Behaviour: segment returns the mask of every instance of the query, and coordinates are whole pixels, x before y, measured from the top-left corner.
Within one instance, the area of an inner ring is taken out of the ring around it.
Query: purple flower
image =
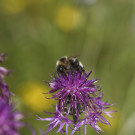
[[[57,127],[59,128],[57,132],[56,133],[60,132],[61,130],[61,133],[64,133],[65,131],[63,128],[66,124],[66,132],[68,133],[68,128],[70,125],[70,124],[74,125],[74,122],[63,115],[62,112],[59,111],[57,105],[56,106],[56,112],[54,116],[55,117],[45,118],[40,118],[40,116],[38,120],[45,121],[43,120],[48,121],[53,121],[48,125],[50,125],[48,130],[46,134],[47,134],[53,129]]]
[[[51,121],[48,131],[45,133],[47,134],[53,129],[58,128],[58,131],[55,133],[62,132],[60,133],[66,132],[67,135],[68,135],[68,128],[69,126],[72,130],[72,131],[71,135],[73,135],[76,131],[80,131],[80,127],[84,124],[84,134],[86,135],[87,127],[87,125],[90,125],[99,133],[103,132],[101,128],[98,125],[99,121],[105,124],[110,124],[106,118],[102,116],[102,114],[106,114],[110,117],[112,117],[110,114],[116,111],[112,111],[108,112],[105,110],[114,104],[109,104],[106,102],[101,101],[103,97],[103,93],[101,91],[101,87],[94,84],[99,80],[97,79],[88,80],[89,77],[92,71],[91,72],[84,74],[80,72],[65,74],[58,74],[58,78],[57,76],[53,77],[52,81],[48,83],[51,89],[49,93],[55,93],[51,98],[58,100],[58,108],[56,104],[56,112],[53,117],[47,118],[39,118],[39,120]],[[80,114],[84,113],[84,115],[83,116]],[[66,126],[65,130],[64,126]],[[73,129],[70,127],[74,127]]]
[[[9,100],[10,94],[14,95],[9,91],[9,90],[8,86],[5,82],[4,80],[6,75],[9,75],[11,72],[12,71],[0,66],[0,99]],[[2,55],[1,53],[0,59],[0,63],[3,62],[5,56],[4,52]]]
[[[32,133],[32,135],[36,135],[36,131],[34,130],[30,124],[21,122],[19,121],[24,117],[19,111],[15,111],[14,107],[14,103],[10,104],[9,99],[11,94],[14,95],[14,94],[10,92],[8,86],[5,82],[4,80],[6,75],[9,75],[12,71],[0,66],[0,135],[20,135],[18,131],[20,128],[25,126],[30,129],[30,130]],[[6,55],[3,53],[2,55],[1,53],[0,59],[0,63],[2,63],[3,62]]]
[[[14,104],[9,104],[6,100],[6,102],[2,100],[1,99],[0,106],[0,135],[19,135],[18,130],[19,128],[23,126],[23,122],[22,124],[20,121],[23,117],[23,115],[19,112],[14,110]]]

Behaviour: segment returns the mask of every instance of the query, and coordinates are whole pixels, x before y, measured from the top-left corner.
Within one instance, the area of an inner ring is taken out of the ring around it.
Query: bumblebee
[[[62,74],[63,73],[70,73],[81,72],[85,73],[84,67],[81,62],[77,59],[77,56],[73,56],[67,57],[68,56],[63,56],[63,57],[59,59],[56,63],[57,72]]]

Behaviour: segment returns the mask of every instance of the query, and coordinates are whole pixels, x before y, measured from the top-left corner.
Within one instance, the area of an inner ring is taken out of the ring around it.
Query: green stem
[[[74,123],[76,124],[77,122],[77,117],[75,116],[73,116]],[[77,135],[77,131],[73,134],[76,135]],[[75,126],[74,125],[74,127],[75,127]]]

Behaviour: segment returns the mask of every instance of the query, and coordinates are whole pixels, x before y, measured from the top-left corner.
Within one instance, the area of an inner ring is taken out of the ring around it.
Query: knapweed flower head
[[[4,67],[0,66],[0,135],[20,135],[18,130],[22,127],[23,127],[27,126],[25,127],[29,128],[32,133],[32,135],[36,135],[36,131],[33,129],[29,123],[25,123],[20,121],[23,117],[24,119],[24,115],[22,115],[19,111],[15,110],[15,105],[12,103],[10,103],[10,98],[11,94],[14,95],[14,94],[10,92],[7,84],[5,81],[5,76],[10,74],[12,71],[7,69]],[[2,63],[6,57],[5,58],[6,54],[4,53],[0,55],[0,63]]]
[[[9,89],[7,84],[4,80],[6,75],[9,75],[11,72],[11,70],[9,70],[4,67],[0,66],[0,99],[9,100],[10,94],[14,95],[9,91]],[[0,58],[0,62],[1,64],[4,60],[5,56],[4,52],[3,54],[1,54]]]
[[[23,123],[19,121],[23,118],[23,116],[20,112],[16,111],[15,112],[14,105],[13,103],[9,104],[9,102],[2,100],[1,99],[0,106],[0,135],[19,135],[18,131],[21,126],[22,128],[23,124]]]
[[[86,135],[87,127],[87,125],[90,125],[99,133],[103,132],[101,128],[98,125],[99,122],[110,125],[109,121],[102,115],[105,114],[112,118],[111,113],[115,112],[113,111],[106,111],[106,109],[113,105],[102,101],[103,95],[101,91],[101,87],[96,85],[97,79],[88,80],[89,77],[92,71],[89,72],[84,74],[82,73],[84,72],[79,72],[71,73],[59,74],[58,72],[58,76],[53,77],[52,81],[48,83],[51,89],[49,93],[54,94],[51,98],[58,100],[58,105],[56,105],[56,111],[53,115],[55,116],[48,118],[39,118],[39,120],[51,121],[49,128],[46,134],[52,130],[54,129],[58,129],[56,133],[61,132],[63,135],[64,131],[68,135],[68,129],[71,127],[72,131],[71,135],[73,135],[76,131],[80,131],[80,127],[84,125],[84,134]],[[80,115],[83,114],[85,115]]]

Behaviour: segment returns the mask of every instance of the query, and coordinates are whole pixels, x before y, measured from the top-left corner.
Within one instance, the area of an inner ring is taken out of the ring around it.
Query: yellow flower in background
[[[1,0],[1,3],[0,1],[2,9],[8,14],[16,14],[21,12],[25,9],[27,5],[27,1],[25,0]]]
[[[55,103],[55,101],[51,99],[46,99],[45,97],[49,98],[52,96],[48,94],[41,94],[44,93],[48,93],[49,89],[47,86],[42,85],[38,83],[33,82],[29,82],[29,83],[22,84],[20,88],[21,93],[22,97],[23,100],[26,105],[30,108],[36,112],[43,112],[45,110],[49,111],[49,110],[53,109],[53,103]]]
[[[81,17],[80,11],[76,8],[72,6],[66,5],[61,7],[57,10],[56,15],[56,21],[58,25],[62,30],[67,31],[72,30],[80,23]]]

